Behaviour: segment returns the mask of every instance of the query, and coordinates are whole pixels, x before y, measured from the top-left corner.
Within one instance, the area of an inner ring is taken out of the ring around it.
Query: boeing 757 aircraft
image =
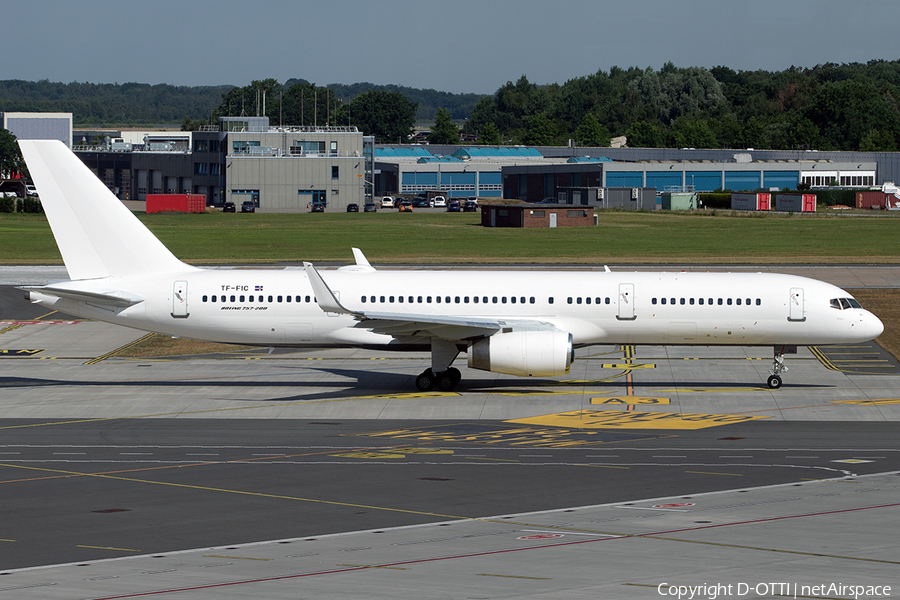
[[[519,376],[552,377],[568,373],[576,348],[596,344],[773,346],[774,360],[767,383],[773,389],[781,387],[785,353],[799,346],[865,342],[883,333],[882,322],[839,287],[807,278],[778,274],[587,272],[443,271],[385,271],[372,268],[360,250],[354,248],[355,264],[322,273],[308,262],[303,269],[263,270],[221,270],[196,268],[179,261],[66,146],[58,141],[19,141],[71,280],[23,288],[31,301],[66,313],[162,334],[209,341],[276,347],[346,346],[388,350],[431,350],[431,367],[416,377],[416,388],[450,390],[460,382],[460,371],[451,366],[460,352],[466,352],[470,368]]]

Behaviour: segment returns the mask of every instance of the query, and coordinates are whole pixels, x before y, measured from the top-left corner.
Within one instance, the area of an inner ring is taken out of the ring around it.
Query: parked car
[[[255,213],[255,205],[253,201],[243,201],[241,207],[241,213]]]
[[[453,200],[451,200],[447,205],[447,211],[450,212],[460,212],[460,205],[459,201]]]
[[[411,202],[407,200],[404,200],[399,203],[399,212],[413,212],[413,207]]]
[[[33,197],[37,197],[38,195],[36,188],[34,185],[26,185],[26,195],[29,196]]]
[[[325,204],[323,203],[317,202],[312,204],[311,208],[311,212],[315,213],[318,212],[324,213],[325,211]]]
[[[445,197],[441,196],[435,196],[432,200],[432,206],[436,208],[443,208],[447,206],[447,202]]]
[[[417,208],[429,208],[432,206],[430,201],[425,197],[416,197],[413,201],[413,206]]]
[[[359,212],[359,208],[358,204],[354,203],[349,203],[346,208],[346,212]]]
[[[477,203],[471,200],[466,200],[463,205],[463,212],[477,212],[478,208]]]
[[[382,198],[381,203],[381,208],[393,208],[394,206],[394,201],[393,197],[389,196],[386,196]]]
[[[225,202],[223,205],[222,212],[236,212],[235,204],[232,202]]]
[[[364,207],[364,212],[377,212],[377,208],[375,204],[373,203],[366,203]]]

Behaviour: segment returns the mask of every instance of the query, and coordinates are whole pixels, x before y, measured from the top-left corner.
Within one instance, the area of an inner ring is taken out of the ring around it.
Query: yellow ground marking
[[[44,351],[46,349],[24,349],[10,350],[0,349],[0,356],[31,356],[39,353]]]
[[[875,462],[871,460],[851,459],[842,459],[840,460],[836,460],[830,461],[835,463],[856,464],[861,464]]]
[[[744,422],[765,417],[717,414],[609,411],[603,410],[584,410],[552,414],[513,420],[508,422],[530,425],[598,429],[698,429]]]
[[[455,452],[452,450],[445,450],[434,448],[396,448],[391,451],[407,454],[452,454]]]
[[[591,404],[633,405],[636,404],[667,405],[671,404],[669,398],[662,398],[635,396],[616,396],[607,398],[591,398]]]
[[[244,560],[267,561],[271,561],[275,559],[263,558],[249,557],[245,557],[226,555],[203,555],[204,557],[229,559]]]
[[[401,459],[406,458],[404,454],[383,453],[375,452],[353,452],[349,453],[333,454],[330,456],[348,458],[380,459]]]
[[[14,542],[17,540],[10,539],[6,539],[0,538],[0,542]]]
[[[95,546],[87,545],[76,545],[76,547],[83,548],[94,549],[111,550],[127,552],[139,552],[142,550],[135,549],[131,549],[112,547]]]
[[[702,474],[714,475],[737,476],[744,476],[741,474],[728,473],[718,472],[711,472],[691,471],[685,471],[685,473]]]
[[[601,364],[601,368],[616,369],[627,369],[631,370],[638,369],[649,369],[656,368],[656,364],[641,364],[619,363],[605,363]]]
[[[63,425],[120,420],[152,418],[233,411],[278,408],[316,404],[346,402],[353,402],[362,400],[395,399],[409,399],[427,397],[459,396],[460,394],[453,392],[429,392],[425,393],[395,394],[362,396],[290,402],[274,404],[241,406],[161,413],[155,413],[116,417],[103,417],[18,425],[0,426],[0,430],[9,429],[46,426],[51,425]],[[197,378],[190,378],[191,382]]]
[[[72,476],[88,477],[162,486],[254,497],[259,498],[285,500],[354,508],[359,508],[407,514],[423,515],[433,517],[474,520],[469,517],[426,511],[369,505],[363,504],[267,493],[188,484],[108,475],[22,465],[0,464],[0,467],[6,467],[19,469],[62,474]],[[126,549],[117,549],[125,551],[138,551]],[[93,547],[95,548],[112,549],[116,548]]]
[[[121,351],[123,351],[141,343],[150,338],[155,336],[157,334],[149,333],[133,341],[102,355],[84,363],[84,365],[94,365],[112,356]]]
[[[887,405],[900,404],[900,399],[874,399],[870,400],[854,400],[832,401],[830,403],[835,403],[853,405],[872,406]]]
[[[512,396],[532,396],[537,395],[546,396],[569,395],[582,395],[584,390],[545,390],[509,390],[498,392],[490,392],[495,395]]]

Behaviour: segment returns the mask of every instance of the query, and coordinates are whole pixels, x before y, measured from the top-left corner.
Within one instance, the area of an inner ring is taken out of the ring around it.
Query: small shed
[[[540,203],[536,204],[486,205],[481,206],[481,221],[483,226],[490,227],[552,228],[557,227],[567,227],[590,226],[594,224],[594,208],[589,206],[578,206]]]
[[[661,208],[664,210],[692,210],[698,208],[698,194],[691,192],[663,192],[661,196]]]

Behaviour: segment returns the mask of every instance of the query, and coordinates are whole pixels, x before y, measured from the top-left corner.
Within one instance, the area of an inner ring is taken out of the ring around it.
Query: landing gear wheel
[[[458,382],[458,378],[455,377],[451,370],[447,370],[437,375],[437,386],[442,391],[449,391],[453,389]]]
[[[437,379],[431,369],[429,369],[420,374],[416,379],[416,386],[419,391],[429,391],[435,384]]]
[[[769,389],[779,389],[782,385],[782,378],[777,375],[770,375],[767,380],[767,384]]]
[[[458,369],[451,367],[445,372],[452,376],[454,381],[453,386],[454,388],[461,380],[461,373]]]

